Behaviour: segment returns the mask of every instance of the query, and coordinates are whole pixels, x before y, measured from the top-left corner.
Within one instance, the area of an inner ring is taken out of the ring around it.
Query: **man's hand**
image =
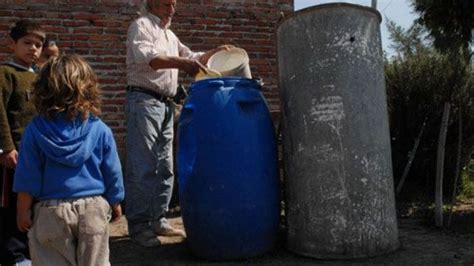
[[[17,163],[18,156],[18,152],[15,150],[10,151],[10,152],[0,155],[0,164],[1,164],[8,168],[13,169],[16,167]]]
[[[235,46],[233,45],[225,44],[227,45],[222,45],[216,48],[215,50],[218,50],[213,53],[215,53],[222,50],[229,50],[235,48]]]
[[[168,56],[160,55],[150,61],[150,67],[156,70],[160,69],[175,68],[182,70],[188,74],[193,76],[197,74],[201,70],[207,74],[206,68],[200,61],[185,58],[172,56]]]
[[[184,59],[181,67],[179,68],[184,71],[188,74],[192,76],[194,76],[200,71],[204,72],[207,76],[208,72],[208,71],[206,67],[200,62],[196,60],[194,60]]]
[[[122,215],[122,211],[120,203],[116,203],[116,204],[111,205],[112,213],[112,222],[119,220]]]

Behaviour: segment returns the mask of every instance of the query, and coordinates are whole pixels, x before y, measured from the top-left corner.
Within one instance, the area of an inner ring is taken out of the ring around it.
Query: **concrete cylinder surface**
[[[278,58],[283,120],[283,147],[284,157],[287,229],[287,245],[290,250],[303,255],[325,259],[339,259],[377,256],[395,250],[399,245],[393,185],[390,143],[380,31],[381,16],[375,9],[349,4],[337,3],[316,6],[296,12],[279,24],[277,31]]]

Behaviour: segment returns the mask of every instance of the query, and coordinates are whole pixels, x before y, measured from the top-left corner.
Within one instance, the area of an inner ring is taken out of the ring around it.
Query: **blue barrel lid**
[[[196,89],[208,88],[213,87],[217,88],[224,87],[245,88],[249,88],[261,90],[262,84],[261,80],[257,79],[251,79],[240,77],[235,77],[224,77],[205,79],[194,82],[191,84],[190,91],[191,92]]]

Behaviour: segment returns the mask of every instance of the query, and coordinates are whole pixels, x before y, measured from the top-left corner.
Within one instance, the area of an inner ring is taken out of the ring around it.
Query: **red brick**
[[[4,0],[0,6],[0,61],[8,60],[11,54],[7,44],[9,28],[20,18],[29,18],[36,19],[43,24],[49,36],[55,40],[63,53],[79,53],[91,64],[99,79],[102,93],[102,118],[113,130],[121,157],[125,155],[124,142],[126,137],[124,112],[126,80],[126,68],[125,64],[126,50],[126,37],[128,25],[137,17],[136,10],[141,0],[101,0],[98,6],[96,0],[70,0],[66,1],[48,0]],[[171,28],[184,44],[197,51],[206,51],[220,45],[228,43],[244,48],[248,52],[253,76],[263,78],[265,83],[263,91],[269,103],[271,110],[278,115],[279,105],[275,40],[275,30],[280,11],[287,15],[293,12],[293,0],[268,0],[264,1],[246,0],[179,0],[176,14]],[[180,72],[180,81],[187,86],[195,79]]]

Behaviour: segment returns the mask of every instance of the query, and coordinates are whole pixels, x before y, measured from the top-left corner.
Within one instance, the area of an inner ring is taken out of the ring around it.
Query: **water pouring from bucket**
[[[222,50],[216,53],[209,58],[207,65],[209,74],[204,73],[204,71],[200,71],[196,76],[196,80],[199,80],[207,78],[231,76],[235,76],[247,78],[251,79],[252,77],[249,65],[249,58],[247,52],[243,49],[235,47],[228,50]]]
[[[206,68],[205,71],[202,69],[201,68],[197,74],[196,73],[195,79],[196,81],[204,79],[213,78],[223,77],[221,76],[223,75],[219,72],[215,70],[208,68]]]

